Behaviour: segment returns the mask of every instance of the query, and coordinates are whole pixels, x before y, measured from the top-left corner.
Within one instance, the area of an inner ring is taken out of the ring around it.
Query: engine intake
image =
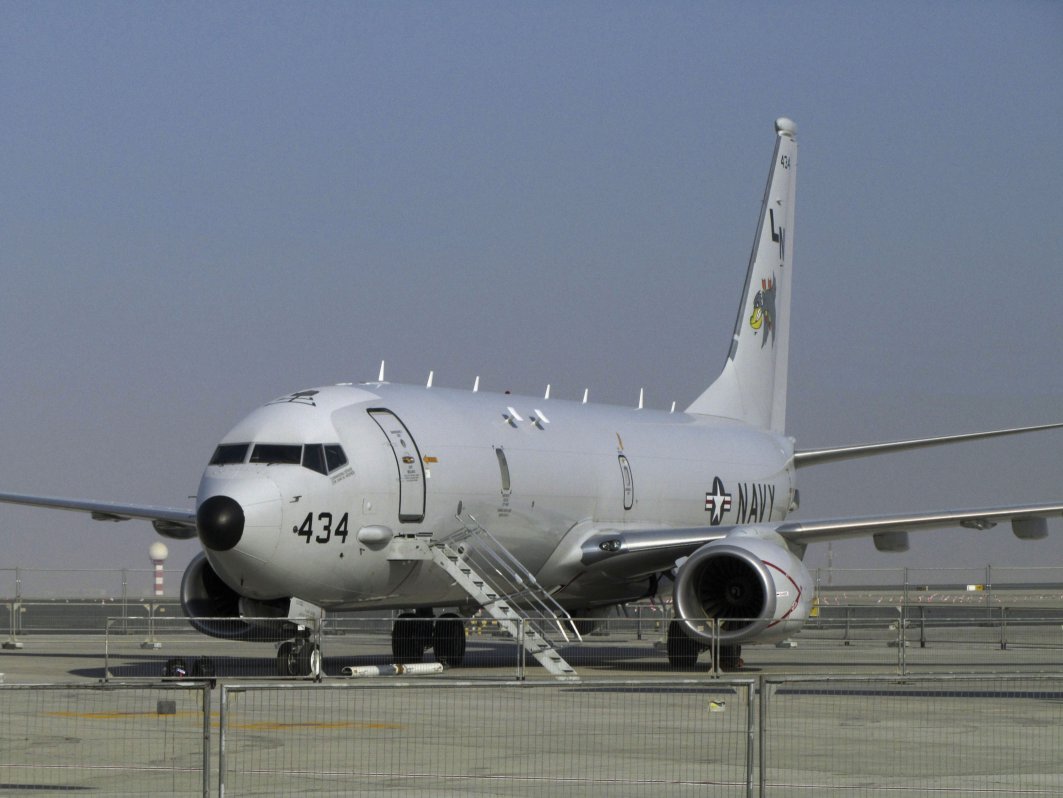
[[[713,637],[712,621],[716,623],[720,642],[727,645],[748,642],[766,642],[783,639],[801,628],[809,615],[813,591],[812,578],[801,562],[770,529],[760,530],[754,528],[740,530],[721,540],[706,544],[694,552],[679,568],[674,589],[674,600],[677,617],[683,620],[687,633],[710,643]]]
[[[181,602],[184,613],[195,630],[212,637],[225,639],[266,642],[286,640],[294,637],[296,627],[286,619],[288,600],[283,601],[284,606],[271,607],[255,601],[255,609],[271,610],[282,616],[276,620],[249,620],[242,617],[241,608],[247,601],[221,579],[211,566],[204,553],[200,553],[191,562],[183,575],[181,587]]]

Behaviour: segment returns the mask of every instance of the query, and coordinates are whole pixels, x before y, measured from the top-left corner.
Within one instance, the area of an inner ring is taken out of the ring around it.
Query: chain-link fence
[[[96,794],[114,796],[166,795],[205,796],[210,794],[211,693],[207,685],[105,685],[78,684],[74,685],[0,685],[0,795]]]
[[[219,781],[226,795],[344,795],[463,796],[471,795],[688,796],[749,796],[753,777],[754,718],[751,681],[689,683],[675,680],[564,685],[544,682],[459,683],[455,682],[292,685],[288,689],[265,685],[225,686],[221,696],[221,759]]]
[[[897,796],[1063,796],[1063,677],[996,675],[983,677],[922,676],[918,677],[765,677],[760,681],[758,785],[761,796],[832,798],[893,798]]]
[[[648,680],[573,684],[541,682],[413,683],[230,686],[222,689],[220,781],[227,795],[428,795],[732,796],[827,797],[1063,795],[1063,677],[995,676],[951,676],[838,678],[766,677],[689,682]]]
[[[595,796],[796,796],[878,798],[901,796],[1057,796],[1063,792],[1063,675],[986,674],[978,676],[758,676],[754,678],[491,682],[387,680],[229,684],[219,687],[215,715],[209,682],[130,685],[0,685],[0,794],[216,795]]]
[[[847,608],[846,613],[812,618],[801,634],[775,645],[731,645],[718,625],[702,621],[706,636],[689,647],[675,647],[668,616],[577,620],[578,636],[570,627],[563,637],[554,630],[553,649],[581,678],[669,677],[675,675],[739,676],[749,673],[907,674],[992,671],[1055,672],[1063,670],[1063,613],[995,608],[956,616],[937,610],[876,606]],[[228,679],[321,679],[394,673],[393,663],[431,663],[446,678],[497,680],[551,678],[558,674],[543,667],[531,649],[524,651],[520,633],[516,638],[491,620],[427,619],[358,618],[293,621],[270,619],[198,619],[221,637],[205,636],[183,617],[110,618],[102,644],[103,666],[99,678],[122,680],[194,676]],[[37,636],[31,643],[34,652],[64,651],[99,657],[100,645],[87,638]]]

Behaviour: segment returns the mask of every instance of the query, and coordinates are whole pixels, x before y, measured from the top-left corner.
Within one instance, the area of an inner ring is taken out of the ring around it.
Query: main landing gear
[[[453,613],[446,613],[436,618],[430,609],[400,614],[393,627],[391,644],[393,657],[396,664],[410,664],[420,662],[428,648],[432,648],[436,659],[447,667],[461,666],[465,654],[466,638],[463,618]]]
[[[310,640],[309,632],[305,632],[295,639],[281,644],[278,649],[277,658],[277,673],[283,677],[318,677],[321,673],[321,654],[319,646]]]
[[[705,644],[689,636],[680,621],[672,620],[669,625],[667,634],[666,651],[669,664],[674,670],[694,670],[700,653],[709,647]],[[717,658],[717,669],[724,671],[732,671],[740,669],[743,664],[740,645],[720,646]]]

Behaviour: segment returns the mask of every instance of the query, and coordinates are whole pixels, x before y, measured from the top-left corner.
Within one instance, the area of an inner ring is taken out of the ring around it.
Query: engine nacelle
[[[297,626],[287,620],[287,599],[275,605],[261,602],[250,602],[235,591],[218,576],[207,559],[205,553],[200,553],[191,562],[183,575],[181,587],[181,602],[184,613],[197,631],[216,638],[263,642],[287,640],[295,636]],[[250,621],[244,618],[249,612],[258,618],[276,616],[278,620]]]
[[[720,644],[731,645],[754,642],[774,642],[784,639],[802,628],[811,611],[814,583],[806,567],[786,546],[782,538],[768,527],[744,527],[719,540],[707,544],[696,550],[678,569],[674,590],[676,617],[684,619],[685,632],[706,642],[712,642],[712,619],[718,623]]]

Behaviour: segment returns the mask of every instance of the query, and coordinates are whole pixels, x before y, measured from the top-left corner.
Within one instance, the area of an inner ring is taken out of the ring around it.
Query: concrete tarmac
[[[761,794],[778,796],[1063,795],[1063,629],[1010,630],[1009,646],[1000,646],[999,628],[968,625],[935,630],[922,647],[915,631],[902,647],[888,628],[845,636],[833,628],[800,635],[794,647],[745,647],[743,669],[715,678],[703,656],[697,670],[678,674],[668,666],[655,627],[598,635],[561,649],[582,677],[580,682],[559,682],[531,663],[519,681],[513,642],[489,634],[469,635],[466,663],[437,676],[351,680],[338,677],[342,665],[389,663],[389,639],[378,631],[324,637],[324,683],[276,680],[275,646],[216,640],[189,633],[157,636],[160,649],[142,649],[139,635],[109,638],[106,667],[102,635],[26,635],[21,650],[0,650],[6,688],[0,691],[0,795],[201,795],[204,727],[209,737],[209,794],[217,796],[223,775],[226,795],[564,796],[740,796]],[[204,719],[201,692],[157,687],[166,659],[209,657],[226,692],[225,765],[220,770],[221,688],[209,691],[210,710]],[[94,689],[105,677],[131,688]],[[30,689],[30,684],[62,684],[66,688]]]

